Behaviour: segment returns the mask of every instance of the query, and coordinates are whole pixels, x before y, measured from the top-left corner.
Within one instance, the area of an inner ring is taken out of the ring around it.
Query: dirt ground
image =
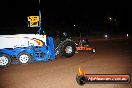
[[[58,55],[54,61],[43,62],[39,62],[22,65],[10,65],[9,67],[5,68],[4,69],[0,68],[0,88],[132,88],[132,83],[128,84],[86,84],[83,86],[78,85],[76,81],[76,75],[78,72],[78,67],[80,66],[89,74],[128,74],[132,75],[132,47],[132,43],[131,39],[125,40],[117,39],[115,40],[108,40],[96,41],[92,41],[91,44],[94,47],[96,47],[96,53],[92,53],[87,51],[76,53],[73,57],[69,58],[63,58],[59,56]]]

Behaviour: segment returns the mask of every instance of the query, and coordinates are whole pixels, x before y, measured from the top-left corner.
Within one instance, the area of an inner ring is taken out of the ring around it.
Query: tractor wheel
[[[5,54],[0,54],[0,67],[6,67],[10,65],[11,63],[11,59],[9,55]]]
[[[95,53],[96,51],[96,49],[94,47],[92,50],[92,53]]]
[[[32,56],[30,54],[23,52],[21,52],[18,56],[18,60],[20,64],[24,64],[29,63],[31,62]]]
[[[83,76],[78,76],[77,74],[76,78],[76,82],[80,85],[84,85],[87,81],[87,79]]]
[[[75,43],[71,41],[68,41],[64,42],[65,43],[61,46],[60,51],[60,55],[66,57],[66,58],[71,57],[74,55],[76,50]]]

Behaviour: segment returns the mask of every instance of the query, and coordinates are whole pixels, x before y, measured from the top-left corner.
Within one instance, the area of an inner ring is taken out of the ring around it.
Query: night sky
[[[0,2],[1,20],[0,26],[1,34],[6,32],[15,33],[23,32],[27,27],[27,16],[34,15],[38,15],[38,11],[40,8],[42,15],[42,27],[43,29],[52,30],[71,31],[72,28],[73,30],[73,25],[75,25],[74,29],[75,28],[83,32],[87,31],[88,32],[93,32],[91,31],[97,32],[95,31],[103,32],[107,30],[110,30],[107,32],[121,32],[123,33],[130,32],[131,26],[131,15],[132,17],[131,10],[132,12],[131,5],[130,1],[122,0],[75,0],[41,0],[40,7],[39,4],[39,0],[5,0]],[[110,21],[109,17],[110,18],[111,16],[112,20]]]

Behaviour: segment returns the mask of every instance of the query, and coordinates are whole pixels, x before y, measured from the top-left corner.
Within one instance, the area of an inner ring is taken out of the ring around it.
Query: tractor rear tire
[[[8,67],[11,63],[11,59],[9,55],[5,54],[0,54],[0,67]]]
[[[72,41],[65,41],[61,47],[60,46],[60,51],[59,51],[61,56],[68,58],[73,56],[74,55],[76,50],[75,43]]]

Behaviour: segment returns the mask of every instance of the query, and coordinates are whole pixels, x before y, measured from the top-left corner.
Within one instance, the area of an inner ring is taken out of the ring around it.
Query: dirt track
[[[99,41],[91,42],[93,46],[95,46],[97,50],[98,51],[94,54],[89,52],[80,52],[74,56],[70,58],[65,59],[59,56],[53,61],[45,62],[40,62],[23,65],[11,65],[7,68],[3,69],[0,68],[0,88],[132,88],[132,83],[128,84],[87,84],[83,86],[79,86],[76,82],[75,77],[76,79],[76,75],[78,72],[78,67],[81,66],[82,66],[83,70],[84,68],[88,74],[93,74],[91,73],[98,74],[128,74],[132,75],[132,50],[131,46],[132,44],[131,40],[108,40],[106,41]]]

